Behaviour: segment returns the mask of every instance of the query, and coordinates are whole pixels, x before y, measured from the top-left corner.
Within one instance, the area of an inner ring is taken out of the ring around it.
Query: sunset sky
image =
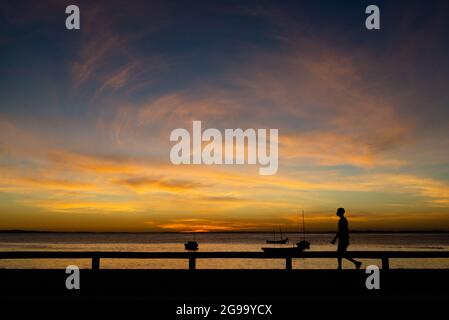
[[[335,208],[346,207],[352,230],[449,230],[449,5],[447,1],[206,1],[46,1],[0,1],[0,229],[71,231],[223,231],[270,230],[281,223],[284,230],[297,230],[299,210],[305,209],[308,230],[319,231],[335,229]],[[191,129],[193,120],[201,120],[204,128],[279,128],[279,169],[276,175],[260,176],[257,165],[173,165],[170,161],[170,132],[177,127]],[[368,31],[365,27],[365,6],[378,4],[381,11],[381,31]],[[66,30],[65,25],[65,6],[76,3],[81,9],[81,30]]]

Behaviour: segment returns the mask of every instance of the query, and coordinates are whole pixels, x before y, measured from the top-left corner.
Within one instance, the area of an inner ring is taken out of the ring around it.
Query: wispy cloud
[[[113,183],[125,186],[138,193],[144,193],[152,191],[173,191],[178,192],[186,190],[190,190],[199,188],[203,188],[207,186],[207,184],[198,182],[191,181],[181,180],[170,178],[159,177],[141,176],[133,176],[125,178],[113,180]]]
[[[162,4],[155,4],[150,12],[140,12],[136,13],[133,8],[131,15],[118,1],[110,1],[106,7],[103,3],[85,3],[83,10],[83,27],[80,31],[79,53],[71,64],[71,72],[75,89],[80,90],[82,86],[95,88],[93,96],[94,100],[109,90],[113,92],[123,88],[129,92],[135,88],[150,84],[154,79],[153,74],[168,65],[157,53],[142,52],[139,46],[139,41],[147,38],[162,28],[168,19],[167,13]],[[130,24],[134,24],[142,18],[153,20],[151,25],[139,25],[134,31],[126,27]],[[143,4],[135,4],[136,9]],[[130,17],[135,17],[134,22]]]

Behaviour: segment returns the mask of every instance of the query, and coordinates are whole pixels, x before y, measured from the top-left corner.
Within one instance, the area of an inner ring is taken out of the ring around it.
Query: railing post
[[[292,270],[292,259],[291,257],[287,257],[286,260],[286,270]]]
[[[189,260],[189,270],[195,270],[196,268],[196,258],[194,257],[190,257]]]
[[[382,270],[389,270],[389,258],[387,257],[383,257],[382,260]]]
[[[92,270],[99,270],[100,268],[100,257],[92,257]]]

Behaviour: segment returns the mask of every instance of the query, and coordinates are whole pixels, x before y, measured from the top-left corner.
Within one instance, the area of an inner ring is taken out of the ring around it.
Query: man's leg
[[[361,267],[362,263],[350,257],[347,252],[347,246],[339,244],[337,251],[339,256],[338,258],[338,262],[339,266],[338,269],[342,269],[342,258],[344,258],[348,260],[354,264],[357,269],[358,269]]]
[[[355,265],[357,269],[359,269],[362,263],[350,257],[346,256],[345,255],[345,259],[349,260],[350,261]]]
[[[340,256],[338,256],[338,270],[341,270],[342,268],[342,257]]]
[[[338,270],[341,270],[342,268],[342,258],[345,253],[346,249],[345,247],[340,244],[339,244],[337,249],[338,261]]]

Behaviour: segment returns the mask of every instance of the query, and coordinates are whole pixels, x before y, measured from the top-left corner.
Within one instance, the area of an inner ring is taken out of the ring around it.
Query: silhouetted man
[[[334,239],[331,241],[334,245],[338,237],[338,246],[337,250],[338,256],[338,270],[342,270],[342,259],[343,257],[353,263],[358,270],[361,267],[362,263],[351,258],[347,256],[347,248],[349,245],[349,234],[348,221],[344,216],[345,212],[344,208],[338,208],[336,214],[340,219],[338,223],[338,231]]]

